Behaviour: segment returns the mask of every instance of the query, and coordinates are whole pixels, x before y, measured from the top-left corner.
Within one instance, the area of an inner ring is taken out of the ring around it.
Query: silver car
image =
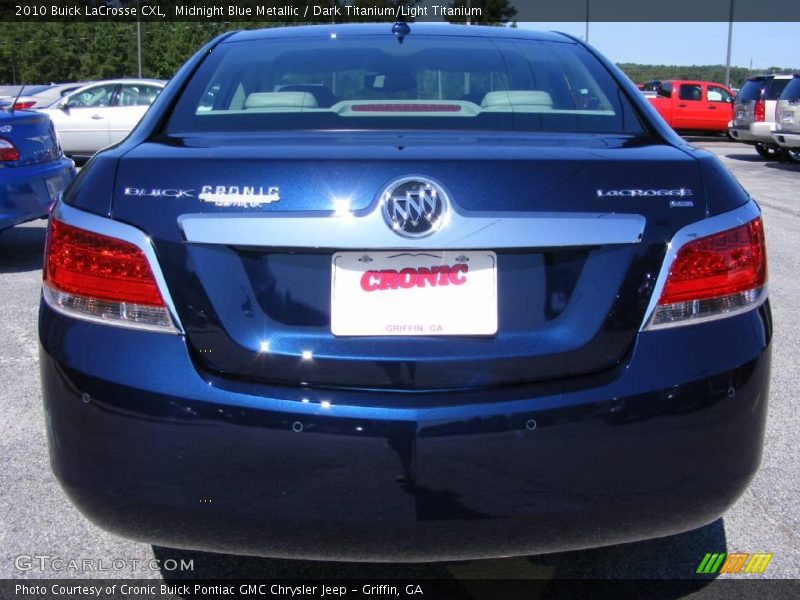
[[[123,140],[138,123],[165,85],[165,81],[145,79],[119,79],[98,81],[74,91],[49,108],[42,111],[49,115],[59,135],[65,154],[77,157],[89,157],[99,150]]]
[[[778,99],[786,86],[793,76],[776,74],[758,76],[749,78],[742,87],[734,101],[734,118],[730,125],[728,132],[731,138],[737,141],[755,146],[756,151],[764,158],[777,159],[783,159],[784,150],[775,141],[772,136],[776,128],[775,117],[775,111]]]
[[[14,108],[19,110],[40,109],[49,107],[59,101],[67,94],[79,88],[86,86],[92,82],[74,82],[70,83],[54,84],[48,86],[43,86],[27,87],[22,90],[23,94],[17,98],[14,104]]]
[[[787,160],[793,163],[800,163],[800,75],[795,75],[785,88],[778,102],[776,110],[776,129],[772,137],[778,145],[784,149]]]

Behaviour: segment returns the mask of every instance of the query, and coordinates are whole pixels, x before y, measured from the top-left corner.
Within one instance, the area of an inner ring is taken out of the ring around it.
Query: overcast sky
[[[725,64],[727,48],[728,22],[715,23],[591,23],[589,27],[589,42],[614,62],[627,62],[645,64],[689,65]],[[800,23],[796,22],[781,23],[734,23],[731,65],[747,67],[752,63],[754,69],[774,66],[795,68],[800,72]],[[547,23],[518,23],[519,28],[528,28],[561,31],[583,38],[585,34],[586,22],[551,22]]]

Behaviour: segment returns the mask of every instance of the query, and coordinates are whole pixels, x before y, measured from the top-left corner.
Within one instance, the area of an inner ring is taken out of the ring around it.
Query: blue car
[[[759,207],[712,154],[687,144],[667,127],[632,83],[597,51],[566,35],[502,28],[403,23],[316,26],[228,33],[204,46],[173,78],[129,138],[95,156],[51,213],[40,315],[41,373],[52,468],[72,502],[93,522],[122,536],[165,546],[264,556],[375,561],[419,561],[519,555],[608,545],[688,531],[717,519],[747,487],[760,462],[769,392],[771,324],[764,233]]]
[[[48,117],[40,113],[24,111],[13,111],[8,105],[0,108],[0,231],[24,222],[46,217],[51,206],[75,176],[74,163],[63,155],[56,133]]]

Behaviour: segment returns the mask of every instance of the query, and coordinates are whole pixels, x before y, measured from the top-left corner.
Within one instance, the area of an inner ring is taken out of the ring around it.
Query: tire
[[[755,147],[756,150],[759,155],[766,159],[773,160],[782,160],[783,149],[772,146],[768,146],[763,144],[756,144]]]
[[[794,148],[790,149],[786,149],[785,154],[786,160],[790,163],[796,164],[800,164],[800,148]]]

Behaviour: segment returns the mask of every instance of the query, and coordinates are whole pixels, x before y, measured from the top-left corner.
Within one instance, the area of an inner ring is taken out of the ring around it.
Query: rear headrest
[[[244,106],[245,109],[260,108],[317,108],[318,104],[313,95],[307,92],[259,92],[249,94],[246,99]]]
[[[485,95],[481,104],[482,109],[483,108],[526,106],[553,107],[553,100],[549,93],[543,91],[525,90],[511,90],[507,91],[502,91],[490,92]]]

